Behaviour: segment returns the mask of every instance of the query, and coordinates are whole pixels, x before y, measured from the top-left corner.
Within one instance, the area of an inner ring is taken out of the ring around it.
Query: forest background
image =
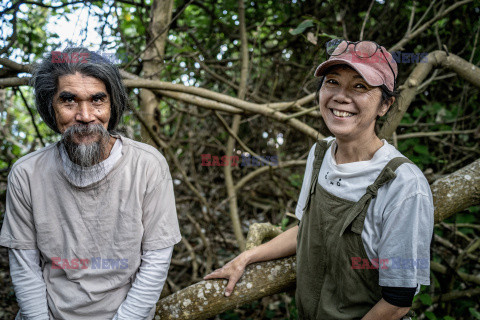
[[[313,98],[319,80],[313,77],[314,68],[327,58],[324,45],[329,39],[372,40],[383,45],[399,59],[399,99],[381,126],[380,134],[420,167],[431,184],[435,200],[435,232],[432,244],[431,286],[422,288],[413,303],[418,319],[480,319],[480,236],[480,149],[479,64],[480,0],[413,1],[215,0],[111,0],[101,1],[1,1],[0,9],[0,224],[4,215],[7,175],[17,159],[60,139],[41,120],[35,108],[33,92],[28,83],[32,66],[48,52],[76,46],[85,46],[119,64],[132,103],[119,128],[124,135],[157,147],[167,158],[174,183],[177,208],[183,239],[175,248],[171,269],[157,309],[162,318],[201,319],[297,319],[294,297],[295,257],[254,266],[249,269],[236,294],[227,299],[219,295],[225,281],[202,282],[202,277],[231,259],[242,250],[297,224],[294,214],[308,153],[315,140],[329,135]],[[18,310],[9,274],[7,249],[0,248],[0,319],[11,319]],[[250,159],[254,165],[204,166],[202,154]]]

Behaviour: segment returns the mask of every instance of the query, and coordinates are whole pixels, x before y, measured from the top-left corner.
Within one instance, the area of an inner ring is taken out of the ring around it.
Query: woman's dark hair
[[[110,96],[111,104],[111,116],[108,125],[108,131],[112,132],[116,127],[120,121],[123,113],[128,106],[128,95],[122,82],[120,74],[116,66],[100,55],[87,49],[82,47],[76,48],[67,48],[62,52],[54,51],[49,53],[42,62],[35,67],[31,83],[34,88],[35,98],[37,110],[44,121],[55,132],[60,133],[56,124],[55,115],[52,104],[54,95],[57,93],[59,77],[65,75],[74,75],[77,71],[83,75],[93,77],[103,82]]]

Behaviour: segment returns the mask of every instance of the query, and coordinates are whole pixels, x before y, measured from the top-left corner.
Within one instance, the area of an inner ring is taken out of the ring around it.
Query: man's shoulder
[[[122,136],[122,143],[130,148],[134,157],[138,157],[139,159],[143,159],[147,161],[151,161],[158,162],[161,166],[167,165],[166,160],[162,153],[160,153],[157,149],[150,145],[131,139]]]
[[[18,159],[13,165],[11,170],[11,174],[23,174],[28,173],[32,170],[44,169],[44,165],[51,160],[55,153],[56,147],[58,143],[55,143],[50,145],[30,153]]]

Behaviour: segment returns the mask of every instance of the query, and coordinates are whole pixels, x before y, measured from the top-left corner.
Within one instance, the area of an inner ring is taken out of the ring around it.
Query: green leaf
[[[305,20],[296,27],[298,28],[288,31],[293,35],[297,35],[302,33],[308,28],[314,26],[314,22],[313,24],[312,20]]]
[[[426,293],[425,294],[421,294],[419,297],[420,299],[423,304],[428,306],[432,305],[432,300],[430,295]]]
[[[431,311],[426,311],[425,314],[426,317],[431,320],[437,320],[437,318],[434,313],[430,312]]]
[[[429,148],[425,145],[418,144],[413,147],[414,151],[422,155],[429,155],[428,149]]]
[[[475,317],[475,319],[480,319],[480,312],[479,312],[473,308],[470,308],[468,309],[471,314],[471,315]]]
[[[454,320],[456,319],[450,316],[446,316],[442,319],[445,320]]]
[[[302,184],[303,178],[298,174],[293,174],[289,176],[288,179],[289,180],[291,185],[295,187],[300,187]]]

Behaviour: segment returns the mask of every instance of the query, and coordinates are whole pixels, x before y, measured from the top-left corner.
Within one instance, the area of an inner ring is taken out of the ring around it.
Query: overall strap
[[[404,163],[409,163],[414,164],[410,160],[404,157],[396,157],[389,161],[376,179],[375,182],[367,187],[366,192],[352,208],[345,221],[340,233],[340,237],[349,225],[352,224],[351,230],[357,234],[361,234],[363,227],[367,211],[371,200],[377,196],[378,189],[390,181],[396,178],[395,170]]]
[[[304,213],[308,205],[311,197],[315,192],[318,179],[319,172],[326,152],[335,140],[333,139],[329,141],[321,140],[317,141],[315,150],[314,155],[314,160],[310,184],[304,209]]]

